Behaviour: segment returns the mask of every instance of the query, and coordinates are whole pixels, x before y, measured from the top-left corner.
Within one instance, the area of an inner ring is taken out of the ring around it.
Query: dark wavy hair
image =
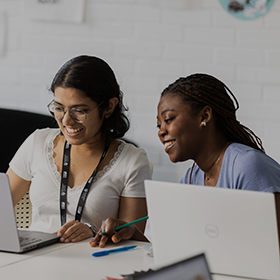
[[[102,132],[102,137],[105,139],[109,138],[112,139],[123,137],[130,127],[130,122],[124,112],[129,110],[123,105],[123,95],[118,84],[114,73],[110,66],[102,59],[92,56],[82,55],[71,59],[62,66],[56,74],[52,82],[50,89],[54,94],[56,87],[70,88],[74,88],[83,92],[88,97],[95,102],[100,105],[98,108],[101,117],[106,108],[108,108],[110,98],[117,97],[119,101],[112,114],[109,118],[105,118],[101,128]]]
[[[211,75],[196,73],[198,74],[193,74],[185,78],[180,78],[170,85],[162,92],[161,97],[167,94],[173,94],[179,96],[183,102],[187,102],[191,107],[193,113],[197,113],[207,105],[212,108],[215,122],[218,129],[223,132],[228,139],[233,142],[241,143],[261,151],[265,152],[260,138],[254,134],[254,132],[236,120],[236,112],[239,107],[237,99],[227,86],[221,81]],[[235,101],[236,107],[234,105]]]

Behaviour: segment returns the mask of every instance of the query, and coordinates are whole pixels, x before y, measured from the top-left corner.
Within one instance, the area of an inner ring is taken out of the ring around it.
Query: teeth
[[[68,128],[66,128],[69,133],[74,133],[78,132],[82,130],[81,128],[72,129]]]
[[[175,142],[173,139],[172,141],[166,142],[164,143],[165,147],[167,147],[171,145]]]

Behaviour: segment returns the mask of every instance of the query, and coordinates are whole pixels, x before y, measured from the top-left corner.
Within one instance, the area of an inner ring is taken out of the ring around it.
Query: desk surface
[[[103,249],[97,248],[93,248],[88,245],[90,239],[82,242],[67,244],[58,243],[22,254],[0,253],[0,273],[1,279],[6,279],[13,280],[17,279],[42,280],[48,280],[65,279],[69,280],[86,279],[100,280],[104,279],[108,276],[120,278],[120,274],[129,274],[135,271],[146,270],[153,267],[155,261],[150,257],[143,254],[143,247],[148,243],[135,241],[126,241],[117,246],[113,245],[106,246],[107,249],[131,245],[137,245],[136,249],[125,252],[115,254],[111,254],[103,257],[92,257],[92,253]],[[235,277],[218,276],[214,275],[213,280],[236,280]],[[237,279],[242,280],[242,278]]]
[[[130,245],[137,245],[136,249],[116,254],[112,254],[102,257],[92,257],[92,253],[104,249],[96,248],[91,248],[87,240],[79,243],[63,244],[58,243],[22,254],[0,253],[0,271],[1,279],[8,279],[13,280],[28,275],[28,279],[52,280],[59,279],[76,280],[86,276],[86,279],[105,279],[106,276],[112,276],[120,278],[120,274],[128,274],[132,273],[136,270],[148,270],[153,264],[153,258],[143,254],[143,247],[148,243],[133,241],[128,241],[122,242],[120,246],[112,245],[106,246],[106,249],[110,249]]]

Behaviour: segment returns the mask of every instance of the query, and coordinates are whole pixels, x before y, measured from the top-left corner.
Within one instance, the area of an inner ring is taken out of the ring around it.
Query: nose
[[[73,123],[74,122],[75,122],[72,117],[71,118],[70,112],[71,111],[67,110],[64,115],[64,116],[62,120],[63,125],[67,126],[68,125]]]
[[[164,137],[167,133],[167,131],[165,127],[163,126],[161,126],[158,132],[158,136],[161,141],[162,137],[163,139]]]

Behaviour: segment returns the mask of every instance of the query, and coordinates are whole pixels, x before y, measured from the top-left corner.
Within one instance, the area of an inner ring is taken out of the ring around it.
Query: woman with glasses
[[[126,109],[122,102],[122,93],[112,70],[106,62],[96,57],[86,56],[78,56],[65,63],[54,77],[50,90],[54,93],[54,98],[48,106],[48,110],[54,117],[59,127],[58,129],[44,129],[35,131],[21,146],[12,160],[8,172],[14,204],[18,202],[25,193],[29,192],[32,205],[32,223],[29,229],[48,232],[56,232],[62,242],[76,242],[94,236],[98,229],[106,218],[111,217],[123,222],[129,222],[147,215],[143,180],[151,178],[150,166],[145,151],[118,139],[123,136],[129,128],[129,121],[125,114]],[[133,232],[130,237],[141,240],[145,240],[142,234],[145,227],[144,221],[133,228]]]

